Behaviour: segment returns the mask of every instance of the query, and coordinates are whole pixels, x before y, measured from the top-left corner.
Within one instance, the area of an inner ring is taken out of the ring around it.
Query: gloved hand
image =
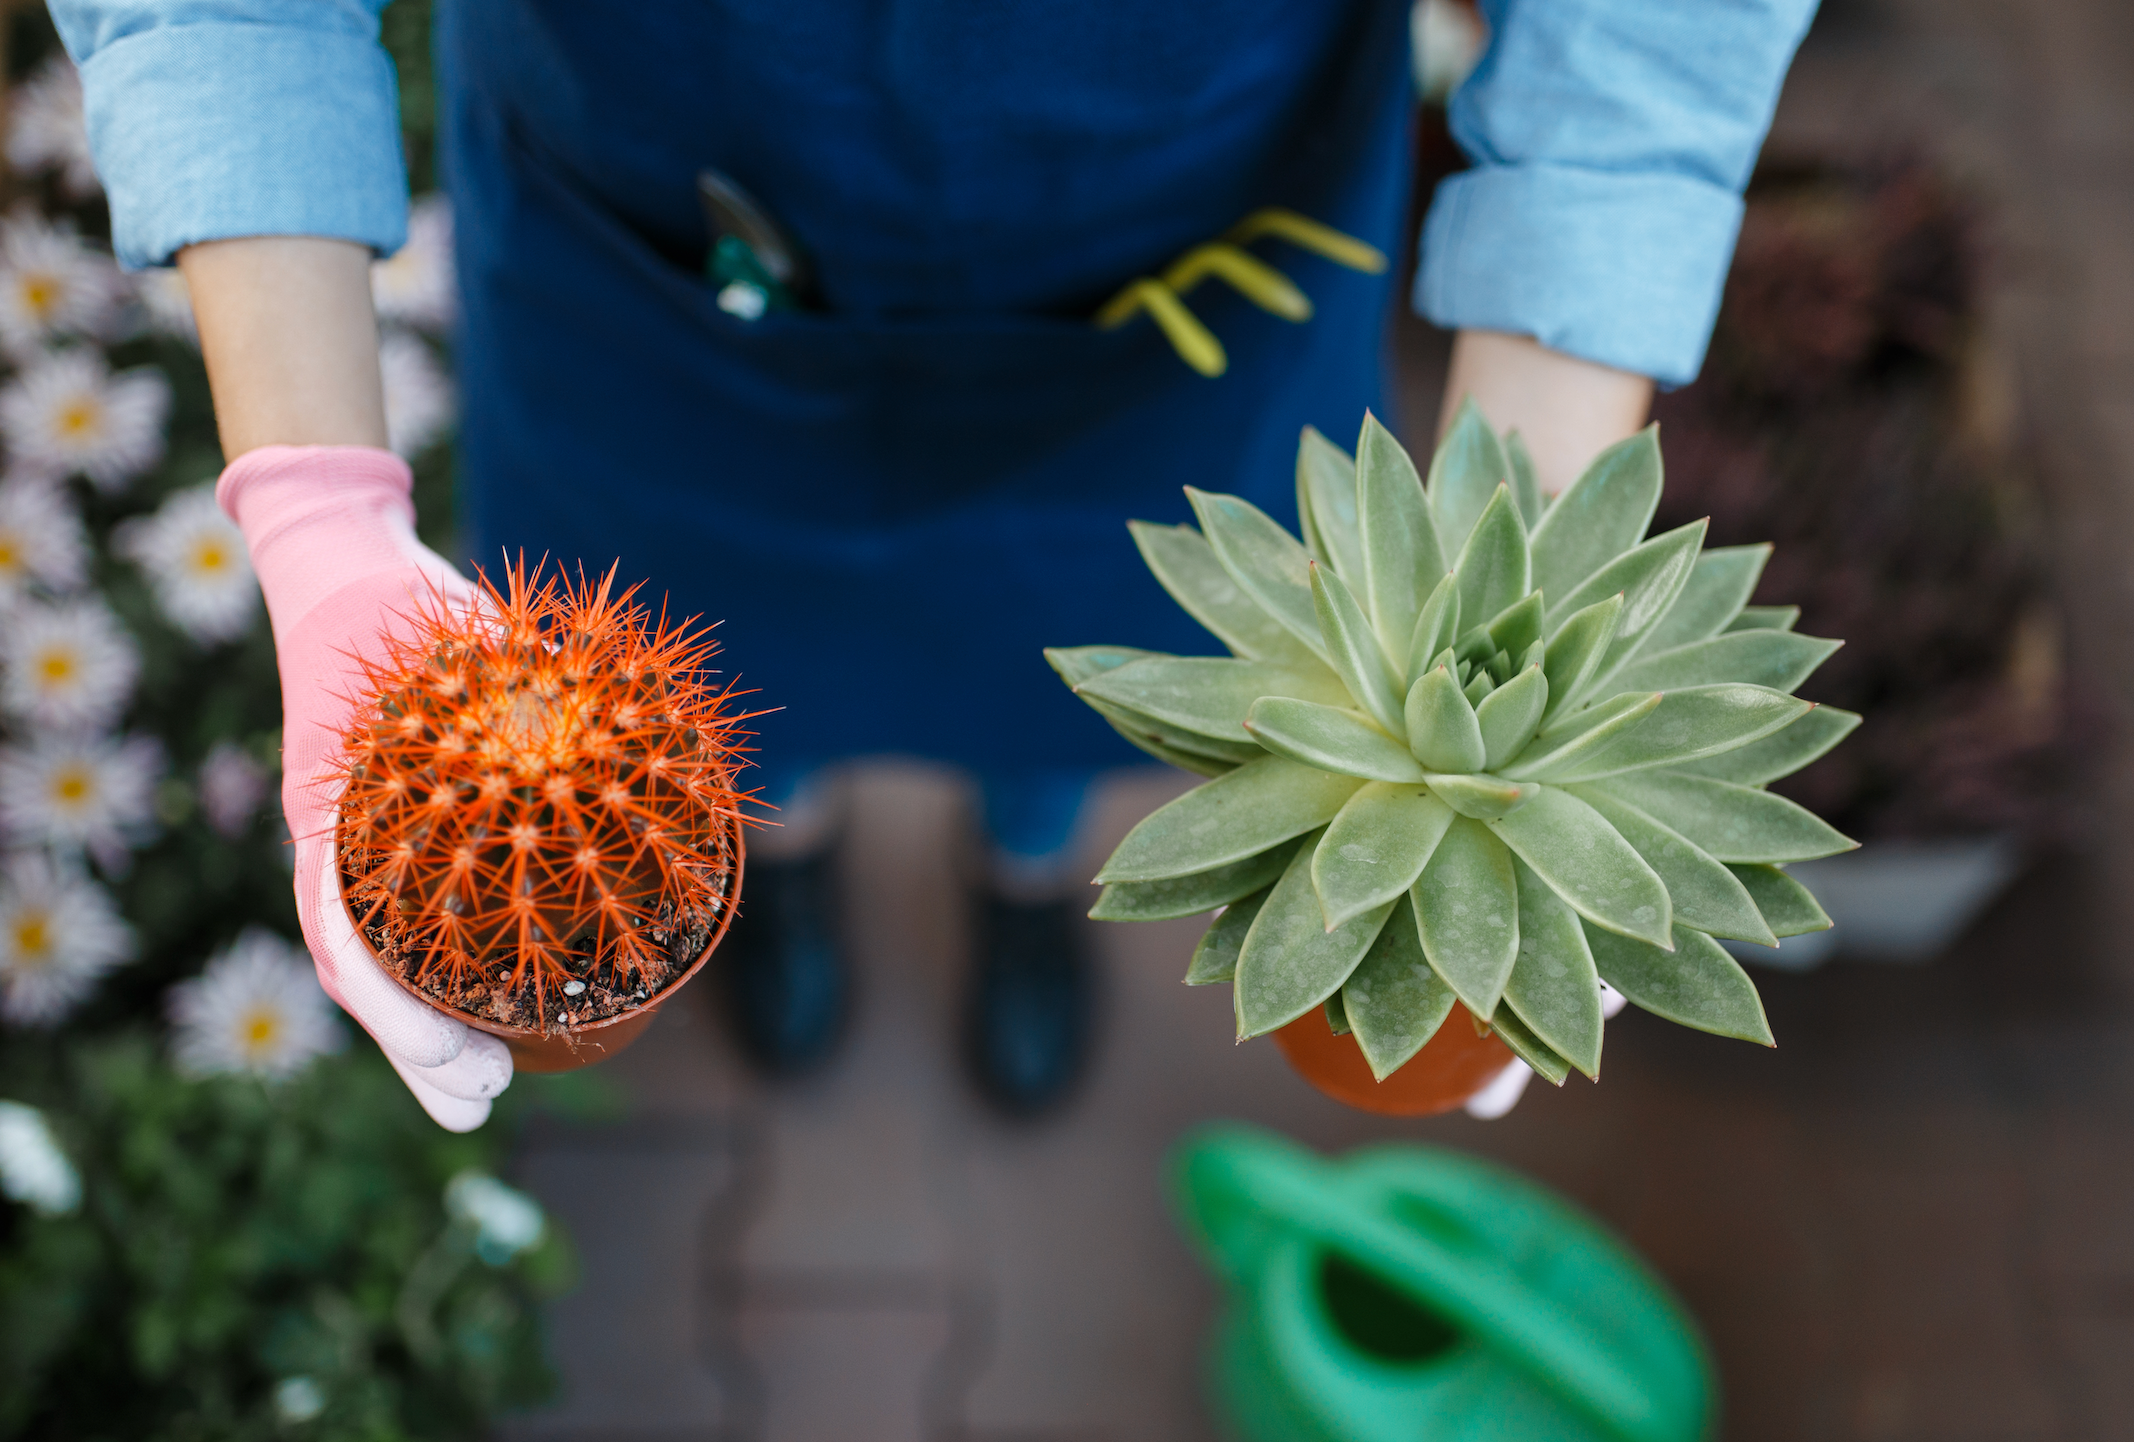
[[[295,888],[302,930],[325,990],[374,1038],[430,1117],[451,1131],[479,1127],[512,1077],[512,1062],[504,1043],[414,999],[380,969],[348,917],[339,893],[335,820],[342,782],[333,765],[363,680],[353,656],[379,657],[382,637],[421,604],[474,605],[477,592],[446,561],[415,539],[409,467],[389,451],[365,447],[265,447],[250,451],[228,466],[217,484],[217,499],[245,536],[269,608],[284,704],[283,805],[295,846]]]

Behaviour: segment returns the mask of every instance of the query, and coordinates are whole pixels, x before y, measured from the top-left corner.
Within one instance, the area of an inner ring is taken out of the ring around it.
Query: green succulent
[[[1351,1031],[1381,1080],[1414,1056],[1460,1002],[1550,1081],[1600,1066],[1603,980],[1643,1009],[1707,1032],[1772,1043],[1756,987],[1719,940],[1764,944],[1830,925],[1828,916],[1782,866],[1856,845],[1803,808],[1763,788],[1829,751],[1860,719],[1791,694],[1840,643],[1794,633],[1795,608],[1748,606],[1770,547],[1703,548],[1703,521],[1646,538],[1663,485],[1656,427],[1605,451],[1559,498],[1544,500],[1516,434],[1501,441],[1471,405],[1461,412],[1424,481],[1393,435],[1367,415],[1354,458],[1307,428],[1296,468],[1302,543],[1242,498],[1187,489],[1201,528],[1130,523],[1154,576],[1232,655],[1189,658],[1108,645],[1049,650],[1046,657],[1081,698],[1144,751],[1211,779],[1139,822],[1102,868],[1099,920],[1158,920],[1222,910],[1194,951],[1187,983],[1232,982],[1240,1038],[1271,1032],[1323,1004],[1336,1031]]]

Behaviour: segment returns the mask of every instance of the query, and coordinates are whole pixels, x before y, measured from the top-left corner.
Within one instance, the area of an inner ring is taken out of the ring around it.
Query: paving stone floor
[[[1265,1043],[1232,1047],[1226,993],[1178,986],[1195,924],[1094,928],[1107,986],[1103,1050],[1089,1087],[1064,1114],[1031,1127],[996,1120],[963,1087],[951,1049],[963,930],[950,854],[965,802],[950,777],[885,765],[863,773],[849,863],[850,931],[862,982],[858,1027],[837,1065],[806,1085],[769,1090],[732,1066],[701,994],[684,997],[611,1072],[634,1099],[626,1122],[592,1130],[547,1124],[528,1143],[520,1173],[577,1237],[585,1282],[552,1316],[568,1389],[558,1405],[506,1428],[514,1442],[895,1439],[1045,1442],[1210,1438],[1196,1362],[1217,1298],[1168,1220],[1160,1188],[1164,1152],[1197,1121],[1245,1117],[1334,1152],[1382,1136],[1415,1136],[1496,1156],[1580,1200],[1640,1248],[1683,1294],[1707,1331],[1724,1378],[1726,1438],[1937,1442],[2134,1437],[2134,964],[2121,940],[2134,904],[2134,830],[2108,828],[2076,854],[2041,859],[1951,954],[1926,967],[1835,966],[1761,978],[1780,1048],[1772,1053],[1627,1015],[1610,1026],[1605,1084],[1536,1090],[1505,1122],[1378,1123],[1318,1098]],[[2073,651],[2116,718],[2134,713],[2134,569],[2126,561],[2134,464],[2134,7],[2097,0],[1837,0],[1789,85],[1776,143],[1816,147],[1924,144],[2000,204],[2000,332],[2020,409],[2048,469]],[[1093,859],[1178,781],[1134,772],[1109,787],[1087,842]],[[1426,421],[1436,341],[1406,329],[1410,422]],[[2134,799],[2134,773],[2117,747],[2098,761],[2098,801],[2109,816]]]

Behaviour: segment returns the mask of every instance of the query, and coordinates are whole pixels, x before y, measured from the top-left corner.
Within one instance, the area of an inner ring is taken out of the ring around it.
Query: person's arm
[[[369,261],[403,242],[407,201],[391,62],[377,43],[378,0],[51,0],[64,43],[81,69],[92,150],[110,202],[115,250],[129,268],[178,261],[192,295],[228,465],[215,494],[245,535],[272,621],[283,700],[283,804],[293,840],[298,919],[325,990],[366,1029],[431,1117],[457,1131],[480,1125],[513,1073],[505,1045],[414,999],[385,974],[352,924],[340,896],[334,835],[342,775],[335,763],[362,680],[361,662],[418,606],[475,604],[471,586],[415,536],[409,467],[387,449]]]
[[[1448,114],[1454,136],[1474,165],[1442,183],[1428,213],[1414,300],[1419,313],[1458,333],[1445,414],[1471,395],[1495,426],[1522,430],[1545,488],[1561,489],[1595,451],[1643,426],[1652,383],[1686,385],[1700,368],[1740,220],[1740,197],[1770,121],[1782,78],[1815,8],[1815,0],[1483,0],[1490,40],[1474,72],[1454,96]]]
[[[1648,420],[1654,387],[1651,378],[1551,350],[1528,336],[1469,329],[1456,334],[1441,417],[1441,433],[1450,426],[1462,401],[1472,398],[1490,423],[1500,431],[1519,430],[1532,458],[1538,483],[1545,494],[1556,494],[1569,485],[1600,450],[1641,430]]]
[[[385,446],[387,435],[369,273],[372,254],[367,247],[345,240],[265,235],[188,245],[177,257],[192,299],[226,459],[233,460],[264,445]]]

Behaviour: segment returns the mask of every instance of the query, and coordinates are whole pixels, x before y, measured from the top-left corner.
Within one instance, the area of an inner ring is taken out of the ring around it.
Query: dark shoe
[[[969,1056],[980,1091],[1011,1115],[1030,1117],[1054,1107],[1068,1095],[1086,1068],[1093,1028],[1095,980],[1086,952],[1080,900],[1024,903],[989,894],[982,903],[968,1026]]]
[[[762,1072],[785,1076],[803,1073],[828,1060],[841,1037],[849,1007],[850,974],[838,944],[833,849],[826,847],[812,855],[788,859],[749,859],[741,908],[714,957],[725,992],[726,1016],[740,1049]]]

